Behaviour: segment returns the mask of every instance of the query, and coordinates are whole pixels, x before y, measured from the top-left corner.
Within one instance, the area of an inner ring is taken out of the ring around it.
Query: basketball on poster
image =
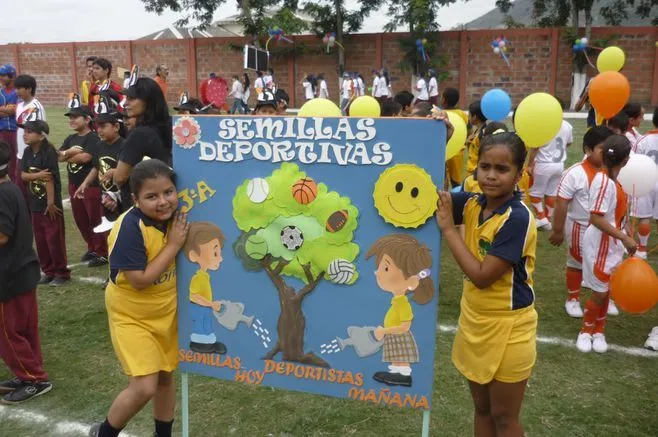
[[[352,119],[196,117],[200,130],[195,146],[174,143],[175,169],[181,189],[203,185],[215,191],[213,196],[188,208],[192,234],[178,260],[179,330],[179,355],[182,371],[234,381],[358,400],[378,404],[427,410],[431,407],[439,274],[439,231],[431,222],[436,206],[436,189],[443,182],[445,127],[432,119]],[[388,274],[398,268],[407,282],[401,293]],[[386,334],[388,328],[399,325],[403,319],[409,328]],[[183,124],[189,117],[176,117],[173,124]],[[414,254],[414,263],[401,262]]]

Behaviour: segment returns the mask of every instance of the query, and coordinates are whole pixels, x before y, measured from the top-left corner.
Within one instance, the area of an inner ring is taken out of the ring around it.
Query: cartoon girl
[[[407,295],[413,292],[412,299],[419,304],[426,304],[431,301],[434,293],[434,285],[430,276],[432,261],[430,250],[410,235],[402,234],[393,234],[378,239],[366,254],[366,260],[374,255],[377,267],[375,274],[378,286],[383,290],[392,294],[391,305],[384,319],[384,326],[378,326],[374,333],[376,339],[384,342],[382,362],[390,363],[388,372],[376,372],[372,378],[377,381],[389,385],[412,386],[411,364],[419,362],[419,354],[415,339],[410,329],[414,315]]]

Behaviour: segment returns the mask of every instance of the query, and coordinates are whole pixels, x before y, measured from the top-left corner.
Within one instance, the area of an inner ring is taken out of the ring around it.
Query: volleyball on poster
[[[439,279],[439,233],[433,219],[444,170],[445,126],[433,120],[403,119],[260,117],[174,117],[174,160],[181,207],[188,212],[191,223],[190,235],[178,259],[179,331],[179,355],[182,371],[239,382],[334,396],[393,406],[429,409],[431,404]]]

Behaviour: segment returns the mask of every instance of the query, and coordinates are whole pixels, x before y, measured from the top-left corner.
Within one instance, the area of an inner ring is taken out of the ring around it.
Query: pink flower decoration
[[[199,140],[201,131],[200,127],[196,121],[190,118],[185,117],[178,120],[173,130],[176,143],[183,148],[188,149],[194,147]]]

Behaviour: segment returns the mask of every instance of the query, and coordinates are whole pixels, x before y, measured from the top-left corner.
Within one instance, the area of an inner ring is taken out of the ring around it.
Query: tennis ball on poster
[[[269,194],[269,185],[265,178],[253,178],[248,182],[247,189],[247,194],[250,200],[254,203],[260,203],[264,202],[267,198]]]
[[[249,237],[247,241],[245,246],[245,250],[248,256],[253,259],[260,260],[264,258],[268,252],[268,246],[266,240],[262,237],[258,235],[254,234]]]
[[[345,284],[350,282],[353,278],[355,274],[356,269],[354,265],[347,260],[343,259],[335,259],[328,265],[327,269],[327,273],[331,282],[338,284]]]
[[[318,189],[317,185],[313,179],[309,178],[302,178],[295,183],[292,187],[292,194],[294,199],[299,203],[305,205],[310,203],[314,201],[317,195]]]

